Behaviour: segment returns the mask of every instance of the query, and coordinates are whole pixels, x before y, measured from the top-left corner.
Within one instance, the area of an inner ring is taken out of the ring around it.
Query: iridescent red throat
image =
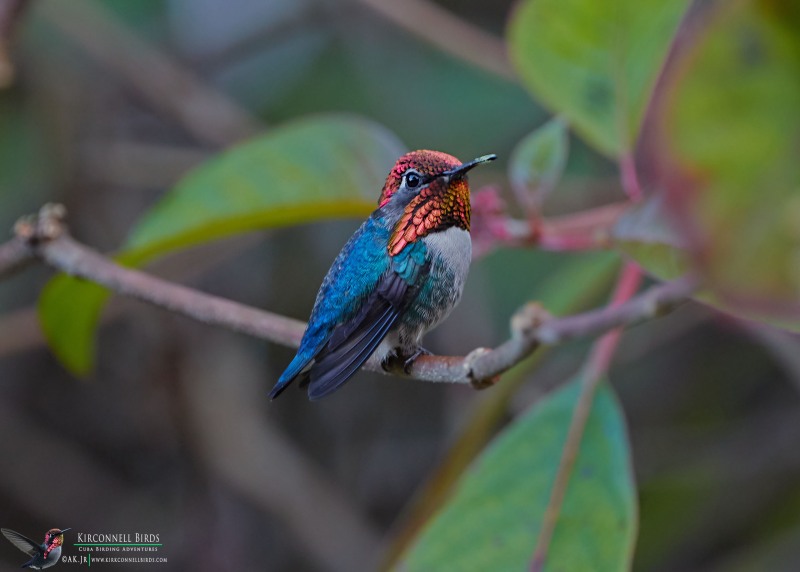
[[[408,203],[389,240],[388,248],[389,254],[393,256],[401,252],[406,245],[412,243],[433,232],[444,230],[453,226],[470,231],[470,202],[469,187],[466,179],[460,178],[449,182],[444,180],[438,181],[425,188]]]

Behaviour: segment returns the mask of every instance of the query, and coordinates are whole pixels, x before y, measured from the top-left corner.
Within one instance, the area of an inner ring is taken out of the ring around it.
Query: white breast
[[[429,234],[424,239],[429,251],[433,257],[437,257],[460,278],[460,284],[462,288],[467,276],[472,254],[472,247],[470,235],[466,230],[456,227],[451,227],[446,230]]]
[[[418,297],[414,304],[405,313],[397,325],[389,334],[377,354],[383,356],[394,347],[402,347],[405,353],[411,353],[418,345],[425,332],[443,320],[450,312],[460,299],[470,266],[472,250],[471,239],[468,232],[455,226],[446,230],[429,234],[422,239],[427,247],[431,278],[423,289],[424,294]]]
[[[425,298],[417,300],[417,307],[422,317],[420,334],[433,327],[447,316],[460,299],[467,277],[471,260],[472,247],[469,233],[463,229],[452,227],[447,230],[430,234],[423,239],[428,249],[428,254],[431,264],[430,272],[433,288]]]

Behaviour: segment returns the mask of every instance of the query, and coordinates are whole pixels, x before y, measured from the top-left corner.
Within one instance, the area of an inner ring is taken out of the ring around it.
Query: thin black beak
[[[66,532],[67,531],[71,530],[71,528],[66,528],[68,529],[61,529],[60,535],[61,534],[62,534]]]
[[[480,164],[494,160],[497,158],[496,154],[488,154],[475,159],[443,173],[442,175],[451,178],[464,174],[473,168]]]

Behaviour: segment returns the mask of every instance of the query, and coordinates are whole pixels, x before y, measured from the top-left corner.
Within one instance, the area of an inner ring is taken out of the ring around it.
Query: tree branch
[[[10,252],[6,259],[9,268],[19,264],[20,260],[34,257],[65,273],[100,284],[118,293],[133,297],[185,315],[205,323],[219,326],[291,347],[297,347],[306,326],[303,322],[211,295],[155,277],[141,271],[123,267],[70,237],[63,224],[64,208],[47,204],[41,211],[39,217],[22,219],[16,226],[16,238],[0,248],[0,252]],[[563,318],[552,318],[539,304],[530,303],[519,310],[511,320],[511,337],[495,349],[479,348],[464,356],[422,356],[415,361],[409,374],[393,369],[392,373],[424,381],[472,384],[476,388],[488,387],[497,381],[499,375],[514,366],[543,344],[552,345],[576,338],[602,333],[612,328],[629,325],[665,313],[689,297],[697,289],[697,283],[691,276],[676,281],[659,285],[622,304]],[[384,372],[378,359],[373,356],[365,366],[370,371]],[[0,276],[7,270],[0,257]],[[24,245],[25,255],[19,253],[19,244]]]
[[[298,346],[305,327],[303,322],[251,307],[219,297],[211,295],[149,275],[143,272],[123,267],[76,241],[66,234],[41,245],[36,249],[40,258],[52,266],[68,274],[96,282],[118,293],[139,299],[209,324],[223,326],[234,331],[251,335],[288,346]]]
[[[619,202],[555,217],[542,217],[538,213],[527,219],[520,219],[509,216],[505,203],[498,193],[498,188],[489,186],[481,189],[474,193],[472,199],[473,218],[472,223],[473,257],[478,257],[502,245],[509,246],[536,247],[543,250],[557,251],[607,249],[612,245],[612,231],[617,219],[632,205],[631,201]]]
[[[34,260],[35,260],[35,255],[26,243],[19,238],[15,238],[1,245],[0,246],[0,278],[4,278],[16,272]]]

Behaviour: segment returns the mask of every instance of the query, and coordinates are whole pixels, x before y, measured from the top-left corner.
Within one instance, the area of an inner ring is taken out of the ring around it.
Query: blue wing
[[[309,398],[315,400],[331,393],[348,380],[372,354],[403,313],[416,294],[421,277],[427,270],[425,245],[420,241],[407,246],[404,251],[392,258],[386,250],[390,231],[379,218],[373,216],[364,223],[345,246],[334,263],[320,290],[306,331],[297,354],[270,393],[270,398],[274,399],[295,379],[309,383]]]

